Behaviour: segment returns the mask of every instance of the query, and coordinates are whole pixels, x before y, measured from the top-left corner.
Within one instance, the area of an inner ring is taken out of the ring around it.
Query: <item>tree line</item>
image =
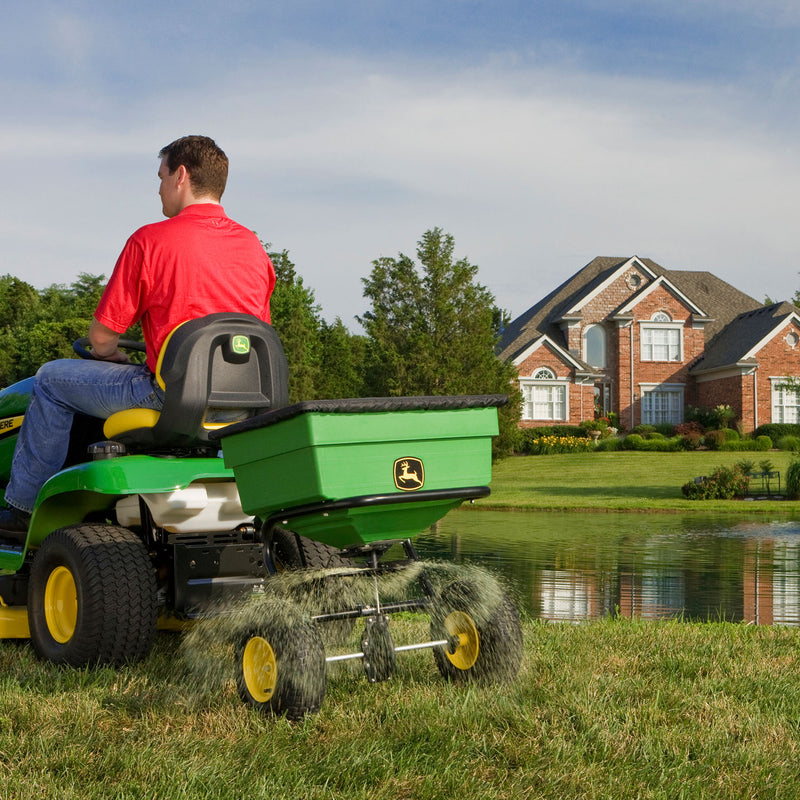
[[[424,233],[417,245],[416,260],[402,253],[396,258],[383,257],[373,261],[370,275],[362,280],[369,307],[358,319],[365,333],[352,333],[338,317],[331,323],[324,320],[313,289],[305,284],[287,250],[275,251],[264,245],[275,266],[277,281],[271,304],[272,324],[281,339],[290,366],[290,401],[329,398],[465,394],[512,394],[511,402],[500,411],[501,434],[496,443],[496,452],[507,452],[514,437],[520,406],[514,367],[496,358],[495,346],[504,315],[487,288],[477,282],[477,267],[464,258],[456,260],[454,238],[437,227]],[[34,374],[44,361],[72,356],[72,341],[85,335],[105,285],[105,277],[83,273],[70,285],[52,285],[40,291],[11,274],[0,277],[0,387]],[[126,333],[123,338],[141,339],[139,326]]]

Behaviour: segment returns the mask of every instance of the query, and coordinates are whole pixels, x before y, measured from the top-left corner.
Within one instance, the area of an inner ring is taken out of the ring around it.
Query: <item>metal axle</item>
[[[441,646],[450,646],[451,642],[447,639],[443,639],[416,644],[404,645],[393,648],[394,653],[426,649]],[[364,658],[366,653],[360,652],[355,653],[338,655],[326,657],[326,662],[331,663]]]

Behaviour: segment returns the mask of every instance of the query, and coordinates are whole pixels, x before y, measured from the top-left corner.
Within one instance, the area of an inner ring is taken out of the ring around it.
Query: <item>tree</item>
[[[320,307],[316,304],[313,290],[305,286],[303,279],[298,274],[286,250],[269,253],[276,272],[276,286],[270,301],[271,323],[281,339],[289,367],[289,394],[291,402],[315,398],[315,386],[320,367],[319,318]]]
[[[513,396],[501,414],[501,436],[497,444],[499,451],[506,451],[515,437],[520,405],[514,367],[499,360],[495,353],[498,329],[503,316],[496,307],[492,294],[476,281],[478,269],[466,259],[454,260],[454,238],[435,227],[423,235],[417,246],[418,265],[409,257],[400,253],[397,259],[385,257],[375,260],[370,277],[363,279],[365,296],[373,305],[359,320],[367,332],[366,392],[379,396],[474,394],[505,393]]]
[[[350,333],[338,317],[331,325],[320,317],[320,306],[316,303],[314,291],[305,285],[302,277],[298,275],[287,250],[269,253],[276,271],[277,283],[270,303],[272,324],[281,339],[289,367],[289,393],[291,402],[322,398],[336,398],[361,396],[363,385],[364,338]]]
[[[324,398],[347,398],[363,396],[365,388],[364,379],[364,362],[367,344],[367,338],[351,333],[338,316],[332,324],[322,321],[320,332],[321,351],[320,368],[317,388],[319,392],[318,396]]]

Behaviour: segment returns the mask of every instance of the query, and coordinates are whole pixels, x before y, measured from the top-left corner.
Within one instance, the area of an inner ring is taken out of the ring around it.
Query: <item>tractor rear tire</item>
[[[28,615],[32,643],[39,657],[53,662],[79,667],[92,664],[118,665],[143,659],[149,654],[155,636],[157,611],[155,578],[151,562],[143,543],[133,532],[121,527],[86,524],[56,530],[45,539],[35,555],[31,570],[28,599]]]
[[[302,536],[292,531],[282,528],[276,528],[273,535],[273,556],[281,567],[288,570],[305,569],[324,569],[349,566],[349,562],[339,555],[339,550],[333,547]]]

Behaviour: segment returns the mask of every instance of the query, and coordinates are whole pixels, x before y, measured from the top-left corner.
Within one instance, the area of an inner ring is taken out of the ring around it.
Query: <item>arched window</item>
[[[606,359],[606,332],[604,327],[598,324],[594,324],[586,327],[583,334],[583,357],[586,362],[594,367],[605,368],[607,364]]]
[[[683,323],[673,321],[670,315],[663,311],[656,311],[649,320],[641,323],[641,361],[657,361],[678,362],[682,360],[682,331]]]
[[[549,368],[543,367],[536,370],[532,376],[534,380],[554,380],[556,376]]]
[[[555,372],[551,369],[546,367],[540,367],[532,371],[531,378],[520,378],[520,386],[523,396],[522,419],[527,420],[556,421],[566,421],[568,412],[568,379],[558,379]]]

